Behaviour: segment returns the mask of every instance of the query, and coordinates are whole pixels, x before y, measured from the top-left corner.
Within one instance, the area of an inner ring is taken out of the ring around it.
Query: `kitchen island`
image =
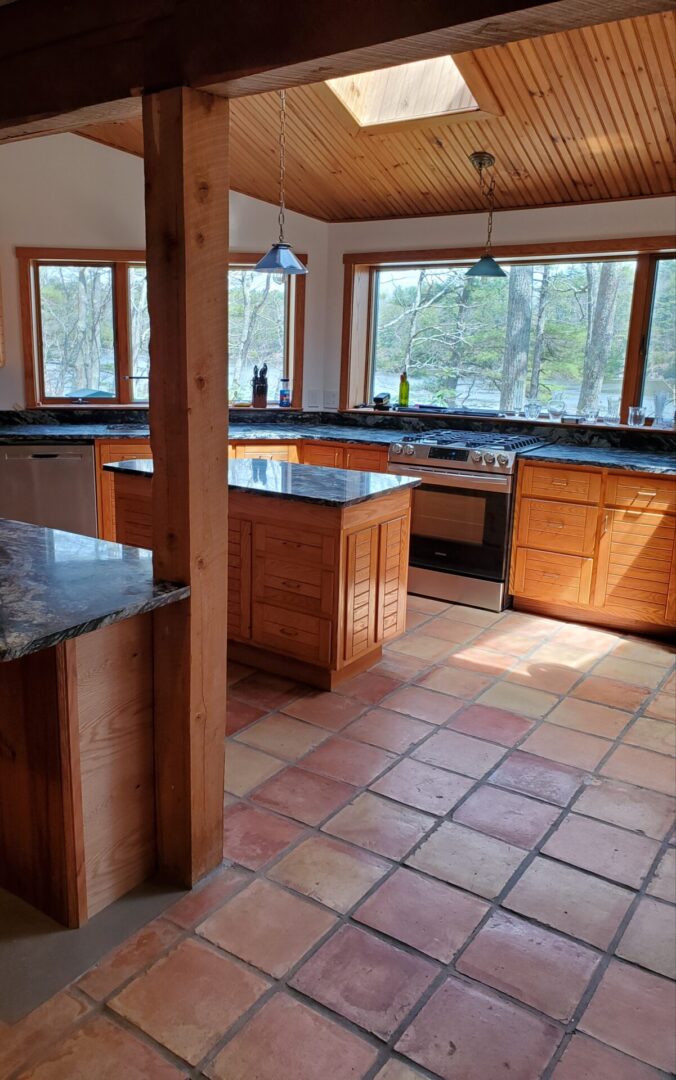
[[[228,484],[229,492],[228,628],[229,656],[271,672],[289,675],[327,690],[378,661],[384,643],[400,635],[405,629],[411,494],[418,481],[410,477],[301,465],[289,462],[252,459],[229,462]],[[117,540],[148,547],[152,545],[151,500],[153,465],[151,460],[118,462],[104,467],[114,475]]]
[[[151,875],[156,865],[153,717],[153,612],[164,605],[188,600],[190,588],[154,581],[149,552],[79,535],[2,519],[0,523],[0,885],[69,927],[76,927]]]

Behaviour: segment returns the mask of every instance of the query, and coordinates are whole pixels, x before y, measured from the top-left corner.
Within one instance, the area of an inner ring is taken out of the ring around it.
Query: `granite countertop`
[[[393,491],[417,486],[420,482],[417,478],[377,473],[352,471],[261,459],[246,460],[230,460],[228,464],[228,487],[232,490],[239,490],[254,494],[335,507],[345,507],[370,500]],[[106,471],[125,474],[153,476],[153,460],[132,460],[104,465]]]
[[[663,451],[636,451],[613,447],[575,446],[559,443],[539,447],[519,452],[519,458],[590,466],[665,474],[676,474],[676,454]]]
[[[0,518],[0,661],[10,661],[55,645],[63,641],[185,598],[189,595],[189,587],[153,581],[151,552],[59,530],[50,529]]]
[[[147,425],[109,424],[0,424],[0,445],[19,443],[56,443],[67,442],[92,443],[97,439],[112,439],[149,438],[149,429]]]

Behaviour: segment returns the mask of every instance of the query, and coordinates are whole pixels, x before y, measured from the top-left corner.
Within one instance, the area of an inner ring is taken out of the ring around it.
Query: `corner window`
[[[508,277],[497,279],[467,278],[466,265],[381,268],[375,271],[370,393],[389,392],[396,401],[401,370],[408,370],[411,404],[498,410],[508,415],[520,413],[527,402],[539,403],[545,415],[548,403],[563,403],[565,412],[592,418],[599,414],[617,419],[620,411],[636,259],[501,263]]]
[[[147,405],[149,395],[150,341],[146,270],[143,252],[55,251],[17,248],[26,355],[27,402],[30,406],[46,404]],[[243,405],[251,402],[253,368],[268,365],[269,405],[278,401],[280,380],[287,377],[292,385],[292,404],[299,407],[302,400],[302,355],[305,278],[291,281],[252,271],[258,254],[232,254],[228,278],[229,324],[229,401]]]

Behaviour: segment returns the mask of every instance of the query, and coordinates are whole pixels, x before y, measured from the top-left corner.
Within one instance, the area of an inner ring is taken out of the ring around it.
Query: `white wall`
[[[0,274],[4,304],[7,365],[0,369],[0,410],[24,405],[24,393],[15,246],[144,248],[143,166],[141,160],[73,135],[56,135],[0,147]],[[328,225],[300,214],[288,213],[287,237],[297,250],[308,253],[310,271],[307,280],[304,405],[330,407],[336,402],[340,378],[343,270],[342,255],[347,252],[482,245],[485,237],[485,214],[479,214]],[[605,239],[669,233],[676,230],[676,199],[666,197],[582,206],[496,213],[494,243],[527,243],[594,238]],[[265,250],[276,237],[277,208],[233,192],[231,196],[231,247],[242,250]]]
[[[339,387],[342,316],[343,253],[481,246],[486,240],[486,214],[467,214],[437,217],[330,225],[326,328],[325,393],[330,400]],[[676,233],[676,197],[661,197],[588,205],[501,212],[494,215],[493,244],[539,243],[570,240],[607,239]]]
[[[0,281],[2,286],[7,363],[0,371],[0,410],[24,405],[23,368],[16,258],[13,250],[17,246],[104,248],[145,248],[144,215],[143,162],[139,159],[74,135],[59,135],[28,140],[0,147]],[[325,321],[328,227],[317,220],[290,212],[287,216],[287,234],[297,251],[308,253],[310,272],[307,280],[305,354],[305,401],[320,404],[324,377]],[[232,192],[230,234],[232,249],[265,251],[277,236],[277,211],[274,206]]]

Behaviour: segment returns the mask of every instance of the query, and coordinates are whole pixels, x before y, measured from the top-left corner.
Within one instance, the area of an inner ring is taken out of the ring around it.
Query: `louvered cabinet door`
[[[377,616],[377,595],[380,528],[375,525],[348,534],[346,555],[344,661],[348,663],[374,647],[376,640]]]
[[[403,516],[386,522],[380,526],[380,553],[379,568],[377,640],[382,643],[398,636],[406,630],[407,583],[408,577],[408,546],[409,540],[408,517]]]
[[[228,637],[247,641],[251,636],[251,539],[252,529],[251,522],[230,516],[228,527]]]
[[[676,587],[676,517],[668,514],[647,512],[637,510],[605,509],[603,527],[599,550],[599,563],[595,602],[597,607],[632,620],[669,624],[674,618],[674,591]]]

